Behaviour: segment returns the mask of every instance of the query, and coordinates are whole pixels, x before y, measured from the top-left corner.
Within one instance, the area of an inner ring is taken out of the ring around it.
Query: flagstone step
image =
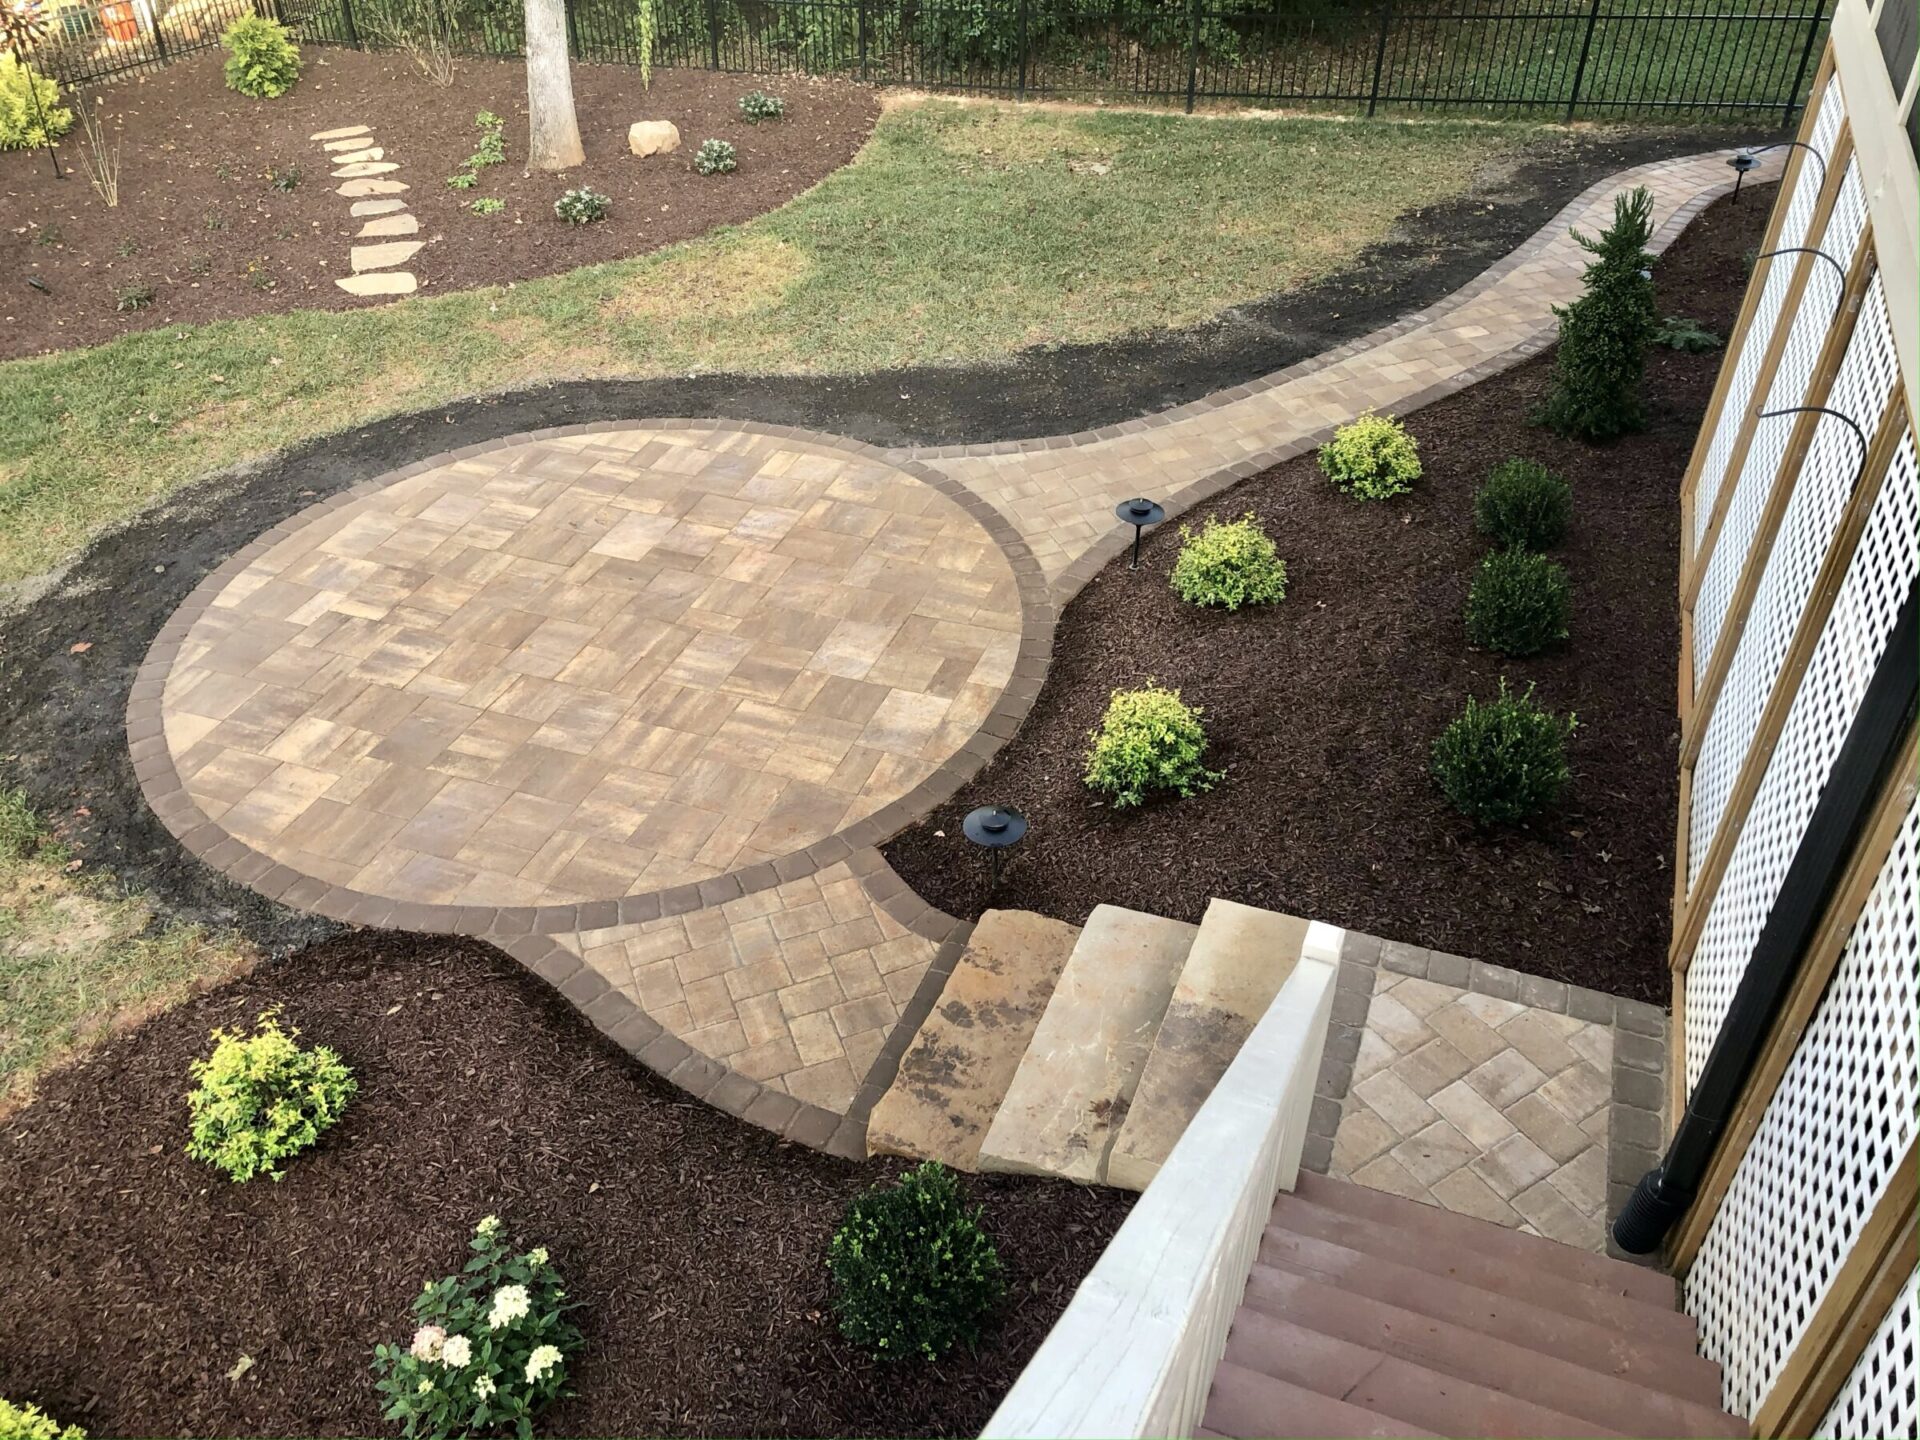
[[[1215,897],[1209,903],[1155,1039],[1107,1167],[1107,1184],[1143,1191],[1299,961],[1311,930],[1309,921]],[[1338,963],[1338,951],[1316,957]]]
[[[937,1160],[959,1171],[976,1170],[980,1147],[1039,1024],[1081,929],[1028,911],[989,910],[982,915],[934,1007],[903,1054],[894,1082],[873,1107],[867,1127],[867,1151]]]
[[[357,233],[355,239],[370,239],[411,235],[419,232],[418,218],[410,214],[396,214],[369,219]]]
[[[412,273],[401,271],[373,271],[336,279],[336,285],[349,293],[361,296],[395,296],[413,293],[417,288],[417,279]]]
[[[1090,1184],[1105,1181],[1109,1153],[1129,1110],[1155,1036],[1199,927],[1114,906],[1101,905],[1087,920],[980,1151],[981,1170],[1056,1175]]]

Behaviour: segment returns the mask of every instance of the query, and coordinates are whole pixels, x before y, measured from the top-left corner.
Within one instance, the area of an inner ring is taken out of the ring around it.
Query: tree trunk
[[[533,169],[552,171],[564,170],[584,163],[584,153],[579,133],[571,82],[565,0],[525,0],[525,42],[529,108],[528,166]]]

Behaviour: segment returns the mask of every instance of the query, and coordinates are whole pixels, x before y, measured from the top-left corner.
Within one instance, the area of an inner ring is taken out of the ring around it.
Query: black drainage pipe
[[[1703,1068],[1661,1164],[1643,1176],[1612,1226],[1613,1240],[1628,1254],[1648,1254],[1657,1249],[1691,1204],[1761,1050],[1912,726],[1920,693],[1920,622],[1911,585],[1892,631]]]

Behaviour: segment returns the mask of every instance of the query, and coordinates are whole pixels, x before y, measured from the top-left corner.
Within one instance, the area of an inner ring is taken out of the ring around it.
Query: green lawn
[[[1179,325],[1327,273],[1388,232],[1395,215],[1464,190],[1480,166],[1512,156],[1540,134],[1521,125],[1229,119],[1050,110],[935,101],[892,108],[857,161],[778,212],[648,256],[505,287],[418,298],[374,310],[314,312],[146,332],[86,351],[0,364],[0,584],[53,568],[100,529],[203,474],[310,438],[459,397],[554,379],[715,371],[848,372],[908,364],[977,361],[1036,344],[1093,340],[1140,328]]]

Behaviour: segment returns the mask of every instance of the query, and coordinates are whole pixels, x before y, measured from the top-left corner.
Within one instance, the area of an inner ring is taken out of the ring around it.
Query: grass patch
[[[252,963],[253,953],[243,941],[186,924],[161,921],[144,898],[112,893],[110,881],[78,872],[64,847],[47,842],[21,791],[0,789],[0,1116],[28,1100],[37,1078],[105,1037]]]
[[[912,364],[987,360],[1033,344],[1099,340],[1136,329],[1180,325],[1327,273],[1388,232],[1396,215],[1462,191],[1480,164],[1518,151],[1537,133],[1525,125],[1364,123],[1302,118],[1221,120],[924,102],[891,109],[858,159],[782,209],[649,256],[531,281],[346,312],[304,312],[144,332],[89,350],[6,363],[0,377],[0,584],[54,567],[100,529],[200,475],[304,440],[459,397],[556,379],[714,371],[849,372]]]

